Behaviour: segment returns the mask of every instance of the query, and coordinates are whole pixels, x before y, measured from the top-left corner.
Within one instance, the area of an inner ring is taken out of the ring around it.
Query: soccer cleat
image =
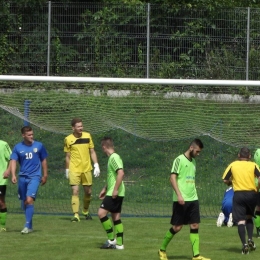
[[[80,222],[80,220],[79,216],[75,214],[71,219],[71,222]]]
[[[230,213],[228,223],[227,221],[227,225],[228,227],[232,227],[233,225],[233,220],[232,213]]]
[[[221,212],[218,217],[216,224],[217,224],[217,227],[221,227],[224,221],[225,217],[223,213]]]
[[[242,249],[242,254],[249,254],[249,246],[246,244],[245,244]]]
[[[6,232],[6,228],[5,227],[1,227],[0,230],[0,232]]]
[[[159,259],[162,260],[168,260],[167,256],[165,251],[163,251],[159,250],[158,255],[159,253]]]
[[[125,249],[124,248],[124,245],[116,245],[116,249],[121,250]]]
[[[191,258],[193,259],[191,260],[212,260],[210,258],[206,258],[200,255],[196,257]]]
[[[33,232],[33,230],[26,227],[24,227],[24,228],[21,232],[21,234],[28,234]]]
[[[256,227],[257,238],[260,238],[260,227]]]
[[[256,250],[256,246],[253,240],[249,239],[248,240],[248,244],[250,251],[252,251]]]
[[[116,240],[110,241],[112,240],[108,240],[99,248],[102,249],[116,249]]]
[[[83,210],[82,213],[85,217],[86,220],[92,220],[92,218],[90,214],[88,213],[90,212],[85,213]]]

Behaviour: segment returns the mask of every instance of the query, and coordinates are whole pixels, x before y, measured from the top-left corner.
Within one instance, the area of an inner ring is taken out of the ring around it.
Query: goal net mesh
[[[100,203],[98,195],[106,180],[106,168],[107,158],[101,153],[100,140],[105,134],[111,136],[115,141],[116,150],[122,157],[126,174],[126,195],[123,211],[124,215],[143,216],[169,216],[171,212],[172,190],[169,180],[172,163],[175,157],[186,150],[193,138],[198,137],[203,141],[205,147],[197,160],[197,172],[196,183],[203,216],[217,216],[220,210],[224,191],[226,187],[221,180],[223,172],[227,165],[236,158],[239,147],[244,146],[249,146],[253,150],[260,145],[260,120],[258,116],[260,112],[258,91],[256,87],[241,87],[179,86],[170,86],[130,84],[121,85],[111,84],[26,83],[20,84],[10,82],[0,89],[1,136],[12,147],[21,140],[20,129],[23,125],[25,120],[34,126],[35,139],[44,142],[49,154],[49,179],[47,185],[40,188],[36,205],[36,212],[40,213],[63,214],[71,214],[70,204],[71,192],[68,182],[64,177],[65,157],[63,150],[63,141],[65,136],[71,133],[70,121],[74,117],[82,118],[85,130],[92,134],[101,169],[101,177],[94,180],[91,207],[91,213],[96,214]],[[7,192],[8,211],[21,212],[16,196],[17,192],[15,186],[9,184]]]

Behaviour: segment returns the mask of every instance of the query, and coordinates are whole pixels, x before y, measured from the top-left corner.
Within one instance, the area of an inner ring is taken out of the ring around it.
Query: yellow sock
[[[78,215],[79,209],[79,197],[74,195],[73,194],[71,202],[72,204],[72,209],[73,213],[77,213]]]

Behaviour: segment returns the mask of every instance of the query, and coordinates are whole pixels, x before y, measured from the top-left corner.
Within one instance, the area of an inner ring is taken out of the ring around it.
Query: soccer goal
[[[198,137],[204,142],[205,149],[197,159],[197,176],[196,183],[203,216],[218,216],[225,187],[221,180],[223,171],[230,162],[236,158],[239,147],[248,146],[254,151],[260,144],[260,135],[259,104],[260,100],[259,81],[203,80],[149,79],[95,78],[20,76],[0,76],[1,138],[9,142],[12,147],[20,138],[20,127],[28,122],[35,127],[35,138],[43,142],[47,147],[49,154],[50,179],[48,184],[40,189],[36,209],[37,213],[70,214],[70,188],[64,176],[65,156],[63,152],[63,138],[71,132],[70,122],[73,117],[82,117],[84,125],[84,130],[92,133],[101,168],[101,177],[94,180],[91,208],[92,214],[96,213],[99,206],[98,194],[106,179],[106,157],[101,153],[100,140],[104,135],[110,135],[115,141],[116,149],[123,159],[126,173],[126,195],[123,214],[134,216],[169,216],[171,212],[172,189],[169,180],[172,163],[174,158],[185,151],[193,138]],[[8,190],[9,210],[15,212],[20,211],[16,197],[16,188],[9,184]]]

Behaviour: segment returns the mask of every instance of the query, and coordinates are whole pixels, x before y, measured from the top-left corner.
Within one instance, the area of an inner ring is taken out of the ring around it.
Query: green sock
[[[117,245],[121,245],[119,246],[123,245],[123,225],[120,219],[114,222],[114,223],[117,239]]]
[[[176,234],[174,230],[172,228],[170,229],[166,232],[166,233],[160,248],[160,250],[165,251],[166,251],[166,249],[168,245],[172,239],[175,234]]]
[[[254,214],[256,214],[256,218],[254,220],[255,225],[258,229],[260,226],[260,212],[258,211]]]
[[[101,219],[100,220],[105,231],[106,231],[108,239],[110,240],[114,240],[114,235],[112,223],[110,219],[106,216]]]
[[[196,256],[200,254],[199,251],[199,238],[198,229],[191,229],[190,232],[190,240],[192,245],[193,255],[194,256]]]
[[[1,227],[5,227],[6,223],[7,211],[6,207],[5,209],[1,209],[0,212],[0,223]]]

